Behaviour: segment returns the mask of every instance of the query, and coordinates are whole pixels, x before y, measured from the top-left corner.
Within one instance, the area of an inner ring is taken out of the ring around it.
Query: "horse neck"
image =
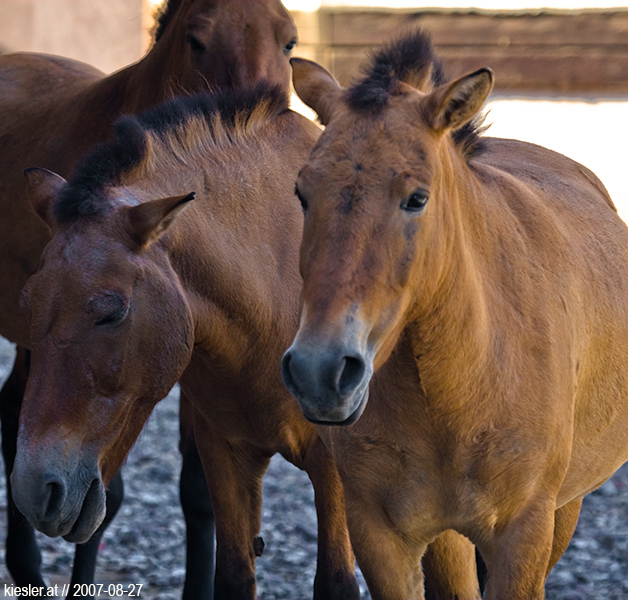
[[[422,380],[429,394],[439,395],[454,400],[461,392],[468,395],[471,386],[487,357],[491,338],[487,297],[481,248],[478,243],[487,227],[482,211],[478,210],[480,193],[478,183],[471,170],[455,150],[451,149],[442,158],[443,169],[440,185],[444,192],[439,207],[438,224],[433,242],[439,255],[437,272],[432,279],[436,282],[433,288],[418,298],[413,310],[410,333],[414,355],[417,359]]]
[[[170,98],[178,94],[191,93],[198,90],[190,88],[185,77],[190,67],[185,50],[183,35],[179,27],[174,27],[179,23],[171,23],[174,30],[153,46],[146,56],[139,62],[124,70],[125,96],[124,108],[125,112],[139,112]]]
[[[134,114],[154,106],[178,93],[189,93],[197,90],[186,88],[186,75],[190,68],[184,37],[185,34],[181,16],[188,10],[188,0],[183,0],[159,42],[154,44],[147,54],[139,61],[122,69],[95,83],[86,92],[85,103],[98,107],[99,112],[110,111],[113,119],[122,114]]]
[[[250,215],[256,222],[255,227],[241,231],[233,226],[233,221],[218,210],[211,215],[212,228],[204,229],[202,225],[208,223],[208,209],[191,210],[186,220],[184,244],[173,250],[172,262],[185,290],[195,323],[195,347],[211,358],[212,363],[221,365],[223,374],[232,368],[235,375],[253,369],[266,369],[266,364],[273,360],[278,365],[282,353],[289,345],[291,337],[296,333],[300,282],[297,266],[300,235],[298,215],[289,215],[281,220],[286,237],[279,246],[275,243],[273,231],[265,231],[255,214]],[[254,365],[247,362],[254,357]]]
[[[205,165],[195,164],[196,171],[186,182],[186,188],[198,190],[197,198],[183,216],[169,249],[172,261],[186,291],[196,324],[196,346],[212,355],[221,354],[233,369],[242,368],[242,357],[258,356],[260,364],[272,360],[278,361],[298,328],[298,302],[301,284],[298,268],[299,248],[302,230],[302,212],[293,196],[294,183],[299,166],[304,162],[314,141],[311,131],[305,135],[288,115],[277,118],[276,128],[280,133],[269,132],[259,146],[241,154],[232,152],[221,161],[220,156],[209,157]],[[288,139],[280,150],[272,149],[279,141],[270,139],[274,134]],[[209,193],[205,188],[205,181],[211,182]],[[259,344],[261,354],[254,352]]]

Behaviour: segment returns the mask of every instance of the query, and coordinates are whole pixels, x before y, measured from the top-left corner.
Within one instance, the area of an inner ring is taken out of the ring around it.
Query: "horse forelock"
[[[274,116],[287,110],[289,105],[288,95],[279,87],[262,83],[251,90],[227,90],[212,94],[204,92],[191,96],[182,96],[166,102],[139,115],[122,117],[115,124],[116,138],[96,147],[79,162],[74,175],[58,195],[54,210],[58,222],[66,222],[85,216],[102,214],[108,209],[110,200],[106,192],[114,187],[128,185],[141,178],[156,172],[172,173],[174,177],[182,164],[190,166],[200,164],[206,155],[225,145],[244,143]]]
[[[447,82],[441,63],[436,55],[429,35],[421,30],[415,30],[386,45],[375,54],[366,68],[364,77],[347,90],[346,101],[353,110],[375,114],[382,112],[388,105],[391,97],[403,92],[401,81],[426,93]],[[452,133],[452,140],[467,159],[481,151],[482,145],[480,136],[484,130],[484,116],[481,115]]]
[[[366,67],[364,77],[356,84],[348,90],[348,102],[354,108],[378,111],[384,108],[391,97],[398,93],[398,82],[405,82],[422,91],[427,92],[444,82],[444,78],[440,61],[436,56],[429,35],[418,29],[386,45],[373,55],[370,64]]]

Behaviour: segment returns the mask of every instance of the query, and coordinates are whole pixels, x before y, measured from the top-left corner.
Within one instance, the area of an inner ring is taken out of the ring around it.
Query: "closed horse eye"
[[[95,325],[99,327],[104,326],[112,325],[116,325],[120,323],[125,319],[129,312],[129,307],[128,305],[116,311],[111,313],[100,319],[95,322]]]
[[[308,204],[306,200],[301,193],[298,187],[296,187],[295,190],[295,194],[299,200],[304,211],[304,212],[308,209]]]
[[[297,44],[297,40],[296,39],[292,39],[284,48],[284,54],[289,55]]]
[[[206,50],[206,46],[202,43],[194,36],[191,34],[187,34],[185,38],[190,47],[193,52],[198,53],[202,53]]]

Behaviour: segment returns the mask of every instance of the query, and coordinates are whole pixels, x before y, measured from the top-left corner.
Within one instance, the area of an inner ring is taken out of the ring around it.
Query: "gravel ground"
[[[184,575],[184,526],[178,498],[178,482],[180,459],[177,449],[178,431],[178,415],[177,388],[158,405],[133,450],[124,469],[125,499],[118,515],[105,534],[95,579],[100,583],[143,584],[141,596],[144,600],[175,600],[180,597]],[[569,548],[548,579],[547,600],[628,600],[628,466],[624,466],[610,481],[585,499],[579,525]],[[266,543],[264,555],[257,561],[259,600],[306,600],[312,596],[316,551],[316,524],[312,488],[306,475],[277,456],[272,462],[264,482],[264,499],[261,535]],[[60,539],[51,539],[39,534],[46,582],[62,584],[68,581],[74,547]],[[7,376],[13,359],[13,347],[0,337],[0,382]],[[4,540],[6,503],[4,478],[0,477],[0,538]],[[11,583],[3,562],[0,566],[0,597],[13,598],[4,593],[5,584]],[[370,598],[362,579],[363,599]]]

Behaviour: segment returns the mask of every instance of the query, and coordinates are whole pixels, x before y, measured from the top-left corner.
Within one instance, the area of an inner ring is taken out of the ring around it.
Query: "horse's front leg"
[[[106,492],[106,511],[105,518],[100,526],[88,541],[82,544],[77,544],[76,549],[69,591],[65,599],[82,598],[95,598],[94,595],[79,594],[81,584],[92,584],[94,580],[96,563],[100,542],[104,532],[115,516],[122,502],[124,493],[123,480],[119,471],[110,482]]]
[[[578,498],[557,509],[555,513],[554,526],[554,532],[551,556],[546,573],[548,575],[566,550],[575,531],[578,522],[583,500],[583,498]]]
[[[261,455],[256,449],[242,445],[234,446],[221,437],[217,429],[203,425],[200,418],[195,419],[195,437],[207,480],[214,510],[216,529],[216,559],[214,589],[214,600],[254,600],[256,595],[255,560],[261,553],[259,534],[261,518],[262,486],[262,477],[268,466],[271,457]]]
[[[508,522],[498,525],[490,543],[480,549],[488,567],[487,600],[542,600],[546,597],[544,586],[553,546],[555,510],[553,501],[547,500],[529,504],[518,512],[517,516]]]
[[[427,600],[481,600],[481,595],[478,578],[475,546],[465,537],[452,530],[447,530],[430,543],[422,561],[425,578],[425,590]]]
[[[332,457],[320,439],[316,438],[311,448],[306,452],[304,466],[313,484],[318,523],[318,548],[317,571],[314,586],[314,600],[359,600],[360,594],[355,574],[355,559],[352,551],[347,528],[343,487]]]
[[[214,599],[215,531],[215,519],[211,499],[202,464],[196,445],[193,428],[193,410],[182,389],[181,391],[180,404],[180,450],[182,457],[182,466],[180,478],[180,499],[186,526],[186,573],[182,599],[187,600]]]
[[[427,547],[427,541],[412,540],[404,532],[394,525],[386,508],[378,500],[381,496],[369,485],[362,487],[363,481],[359,481],[355,478],[349,478],[345,482],[345,494],[347,518],[352,546],[373,600],[424,600],[424,583],[421,559]]]
[[[30,584],[37,587],[45,587],[41,572],[41,554],[35,540],[34,530],[23,515],[18,510],[13,501],[9,476],[14,467],[20,409],[28,375],[29,353],[26,349],[18,347],[12,372],[0,391],[0,416],[2,436],[2,450],[7,478],[7,531],[5,560],[10,574],[18,586],[26,586]]]

